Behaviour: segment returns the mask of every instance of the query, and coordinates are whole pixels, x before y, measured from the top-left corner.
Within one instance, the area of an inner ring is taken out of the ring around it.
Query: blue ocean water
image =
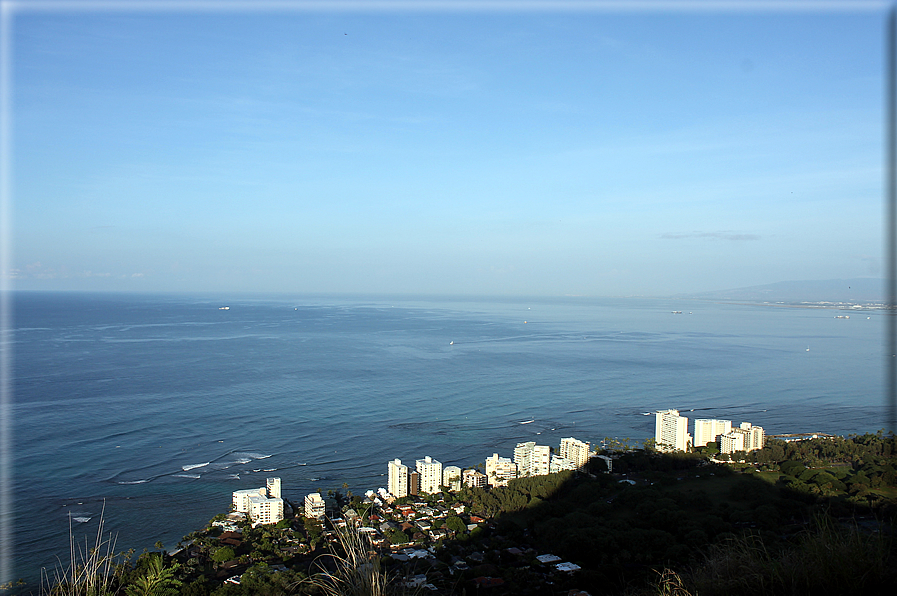
[[[70,518],[76,538],[94,534],[104,505],[106,529],[117,536],[117,550],[150,548],[158,540],[169,548],[214,515],[229,510],[232,490],[264,486],[266,476],[281,476],[285,498],[298,502],[309,492],[348,486],[356,492],[385,485],[386,462],[397,457],[412,461],[428,454],[448,465],[471,466],[495,452],[509,457],[516,443],[527,439],[554,446],[566,435],[596,442],[607,436],[643,440],[653,435],[653,410],[674,407],[690,418],[719,417],[763,426],[767,433],[801,432],[860,433],[883,428],[883,324],[879,313],[648,299],[489,299],[302,296],[154,296],[19,292],[15,296],[14,434],[15,554],[13,575],[37,583],[41,567],[52,573],[59,555],[66,563]]]

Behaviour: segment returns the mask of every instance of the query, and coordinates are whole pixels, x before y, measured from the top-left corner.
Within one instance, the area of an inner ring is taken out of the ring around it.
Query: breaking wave
[[[182,470],[185,471],[189,471],[189,470],[210,465],[211,462],[203,462],[205,463],[194,464],[190,464],[182,466]]]

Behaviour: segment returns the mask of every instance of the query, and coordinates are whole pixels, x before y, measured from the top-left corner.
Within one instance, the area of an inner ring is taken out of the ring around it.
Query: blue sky
[[[10,276],[16,288],[149,291],[225,291],[533,295],[667,295],[795,280],[880,276],[883,268],[883,12],[483,12],[116,12],[95,10],[83,12],[19,12],[13,23],[13,230]]]

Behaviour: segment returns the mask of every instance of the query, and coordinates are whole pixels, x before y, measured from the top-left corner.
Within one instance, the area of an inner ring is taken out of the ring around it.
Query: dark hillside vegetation
[[[604,460],[593,458],[586,470],[518,479],[491,490],[475,488],[399,500],[403,504],[436,513],[403,520],[394,509],[372,507],[357,496],[340,497],[345,519],[358,512],[370,538],[355,540],[351,523],[345,529],[296,515],[273,526],[252,527],[244,521],[238,534],[210,526],[185,537],[176,555],[148,551],[137,557],[115,557],[115,570],[100,592],[67,580],[42,591],[55,594],[234,596],[375,592],[350,590],[342,578],[380,586],[377,593],[494,594],[567,594],[570,589],[584,590],[593,596],[679,593],[706,596],[752,594],[893,594],[897,579],[893,524],[897,510],[897,438],[882,433],[787,443],[772,441],[762,450],[746,454],[742,463],[718,463],[705,453],[663,454],[647,450],[629,450],[613,454],[613,473],[608,473]],[[580,568],[567,572],[535,558],[546,553]],[[421,557],[401,554],[412,550]]]

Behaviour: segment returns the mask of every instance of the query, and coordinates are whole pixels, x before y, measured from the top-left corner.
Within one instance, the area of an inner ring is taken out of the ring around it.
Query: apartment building
[[[442,485],[447,487],[452,491],[458,491],[461,487],[461,468],[454,466],[446,466],[443,470],[443,478]]]
[[[557,456],[552,454],[549,469],[549,473],[557,473],[563,471],[579,469],[574,461],[567,458]]]
[[[281,496],[281,478],[266,478],[266,487],[240,490],[232,492],[232,507],[234,511],[248,515],[255,525],[261,524],[276,523],[284,519],[284,502]]]
[[[741,423],[740,427],[720,437],[720,449],[721,453],[731,454],[740,451],[750,451],[762,449],[765,443],[765,437],[764,428],[757,426],[753,426],[750,422]]]
[[[582,468],[588,463],[590,451],[590,443],[578,440],[572,437],[561,439],[558,453],[559,457],[572,461],[577,469]]]
[[[320,493],[311,493],[307,495],[304,502],[305,516],[309,518],[321,518],[325,516],[326,510],[326,504]]]
[[[388,463],[388,484],[387,489],[389,493],[398,498],[404,497],[409,494],[409,474],[408,467],[402,464],[400,459],[396,458]]]
[[[464,486],[486,488],[487,484],[487,476],[475,469],[464,469],[462,472],[462,482]]]
[[[656,412],[655,431],[655,446],[660,451],[686,451],[691,444],[691,436],[688,432],[688,419],[679,415],[678,410],[671,409]]]
[[[518,477],[518,471],[517,464],[513,462],[510,458],[503,458],[496,453],[485,460],[485,466],[487,481],[490,486],[506,486],[509,480],[513,479]]]
[[[442,469],[442,465],[439,461],[433,460],[430,456],[426,456],[423,460],[416,460],[416,470],[420,476],[420,491],[430,494],[439,493],[443,478]]]
[[[718,442],[720,436],[731,432],[733,423],[729,420],[705,419],[696,419],[694,423],[694,447],[705,446],[711,442]]]
[[[514,462],[517,467],[517,477],[547,475],[550,471],[551,451],[549,446],[536,445],[533,441],[516,444],[514,452]]]

